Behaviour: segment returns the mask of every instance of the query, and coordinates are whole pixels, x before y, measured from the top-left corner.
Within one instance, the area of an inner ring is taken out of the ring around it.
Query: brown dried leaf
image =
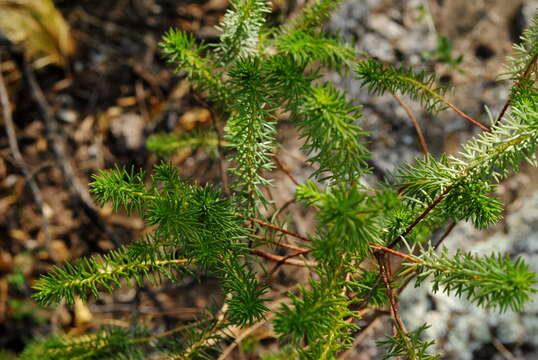
[[[65,243],[61,240],[52,240],[50,244],[50,251],[53,252],[49,255],[58,262],[62,263],[66,261],[70,260],[71,256],[70,252]]]
[[[14,268],[14,261],[12,256],[9,252],[2,250],[0,250],[0,273],[3,274],[7,274],[12,272]]]
[[[209,121],[211,117],[211,113],[207,109],[203,108],[193,108],[185,113],[180,117],[179,121],[182,127],[187,130],[191,130],[195,128],[197,124],[205,123]]]

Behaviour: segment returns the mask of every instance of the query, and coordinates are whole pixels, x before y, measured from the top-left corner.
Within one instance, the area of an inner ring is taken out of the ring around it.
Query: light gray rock
[[[441,292],[433,294],[428,283],[417,289],[411,286],[403,292],[401,313],[405,322],[411,329],[427,323],[432,326],[426,333],[429,339],[438,339],[438,350],[446,354],[445,359],[456,359],[469,360],[473,359],[473,352],[492,342],[494,338],[505,344],[514,344],[520,346],[538,346],[538,300],[536,299],[525,307],[525,311],[521,314],[508,311],[502,314],[492,310],[481,309],[465,300],[452,296],[448,297]],[[530,270],[538,273],[538,192],[523,203],[520,209],[507,216],[508,233],[497,233],[492,236],[485,238],[469,224],[460,224],[444,243],[453,251],[457,248],[479,254],[488,254],[494,252],[508,253],[514,256],[521,256],[529,266]],[[432,303],[425,301],[429,297]]]
[[[143,146],[144,138],[143,134],[145,123],[144,125],[144,120],[140,115],[133,113],[125,113],[111,120],[110,126],[110,130],[113,135],[121,141],[125,142],[126,148],[130,150],[135,150]]]

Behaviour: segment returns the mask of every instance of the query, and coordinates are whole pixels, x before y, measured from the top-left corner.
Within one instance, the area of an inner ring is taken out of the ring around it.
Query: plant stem
[[[226,195],[230,195],[228,178],[226,170],[224,166],[225,160],[223,150],[223,135],[218,123],[216,115],[212,108],[204,101],[197,96],[194,96],[195,100],[199,102],[203,106],[210,112],[210,118],[213,126],[217,135],[217,150],[219,158],[219,169],[221,177],[223,190]]]
[[[271,224],[255,218],[249,217],[248,220],[250,221],[258,224],[276,231],[282,232],[283,233],[294,237],[306,242],[310,242],[310,238],[309,240],[308,238],[290,231],[279,227],[275,225]]]
[[[387,91],[391,94],[404,110],[407,114],[409,118],[412,122],[417,134],[420,143],[424,154],[426,154],[430,152],[422,132],[417,120],[413,114],[411,109],[410,108],[398,95],[391,91],[387,89]]]
[[[395,322],[399,332],[405,333],[405,328],[403,323],[398,313],[398,307],[390,281],[391,281],[385,255],[381,254],[376,254],[376,258],[378,262],[382,279],[385,285],[389,299],[390,306],[391,312],[391,316]]]
[[[538,53],[534,55],[534,56],[529,63],[526,68],[525,71],[521,77],[514,85],[511,92],[512,93],[514,88],[519,87],[522,79],[524,79],[528,77],[532,69],[533,64],[535,64],[538,60]],[[494,126],[497,126],[500,122],[504,116],[507,110],[510,105],[510,96],[509,96],[505,103],[494,124]]]
[[[294,259],[290,259],[290,257],[280,256],[272,254],[256,249],[250,250],[251,254],[259,256],[278,263],[283,263],[289,265],[297,266],[302,267],[313,265],[313,263],[309,263],[305,261],[299,261]],[[299,252],[292,255],[294,256],[298,256],[303,254],[307,252]]]
[[[299,247],[289,244],[270,239],[265,238],[260,236],[254,235],[250,235],[262,241],[271,243],[281,247],[296,251],[305,251],[309,249]]]
[[[435,91],[431,89],[423,84],[410,77],[402,76],[400,77],[404,80],[410,82],[426,91],[449,107],[455,112],[469,122],[485,131],[491,131],[487,127],[483,125],[466,114],[446,99]]]
[[[378,245],[370,245],[370,248],[375,249],[373,250],[378,250],[395,255],[403,259],[416,263],[420,263],[420,260],[417,259],[413,257],[403,253],[390,248]]]
[[[453,188],[452,186],[448,186],[443,192],[440,196],[436,199],[408,226],[404,232],[392,240],[387,247],[390,248],[394,247],[394,246],[413,230],[417,224],[421,221],[438,205]]]

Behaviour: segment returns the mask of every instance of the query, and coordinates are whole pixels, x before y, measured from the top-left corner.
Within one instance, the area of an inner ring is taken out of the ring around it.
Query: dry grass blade
[[[0,0],[0,32],[12,42],[23,46],[25,50],[32,58],[36,60],[35,67],[41,67],[50,64],[64,65],[66,58],[74,53],[75,49],[75,43],[71,35],[69,26],[62,15],[55,6],[52,0]]]

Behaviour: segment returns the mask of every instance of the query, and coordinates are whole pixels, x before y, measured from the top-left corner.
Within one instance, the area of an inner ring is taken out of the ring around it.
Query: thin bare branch
[[[391,94],[404,110],[413,124],[423,151],[424,155],[430,152],[421,129],[411,109],[410,108],[398,95],[391,91],[388,92]]]

